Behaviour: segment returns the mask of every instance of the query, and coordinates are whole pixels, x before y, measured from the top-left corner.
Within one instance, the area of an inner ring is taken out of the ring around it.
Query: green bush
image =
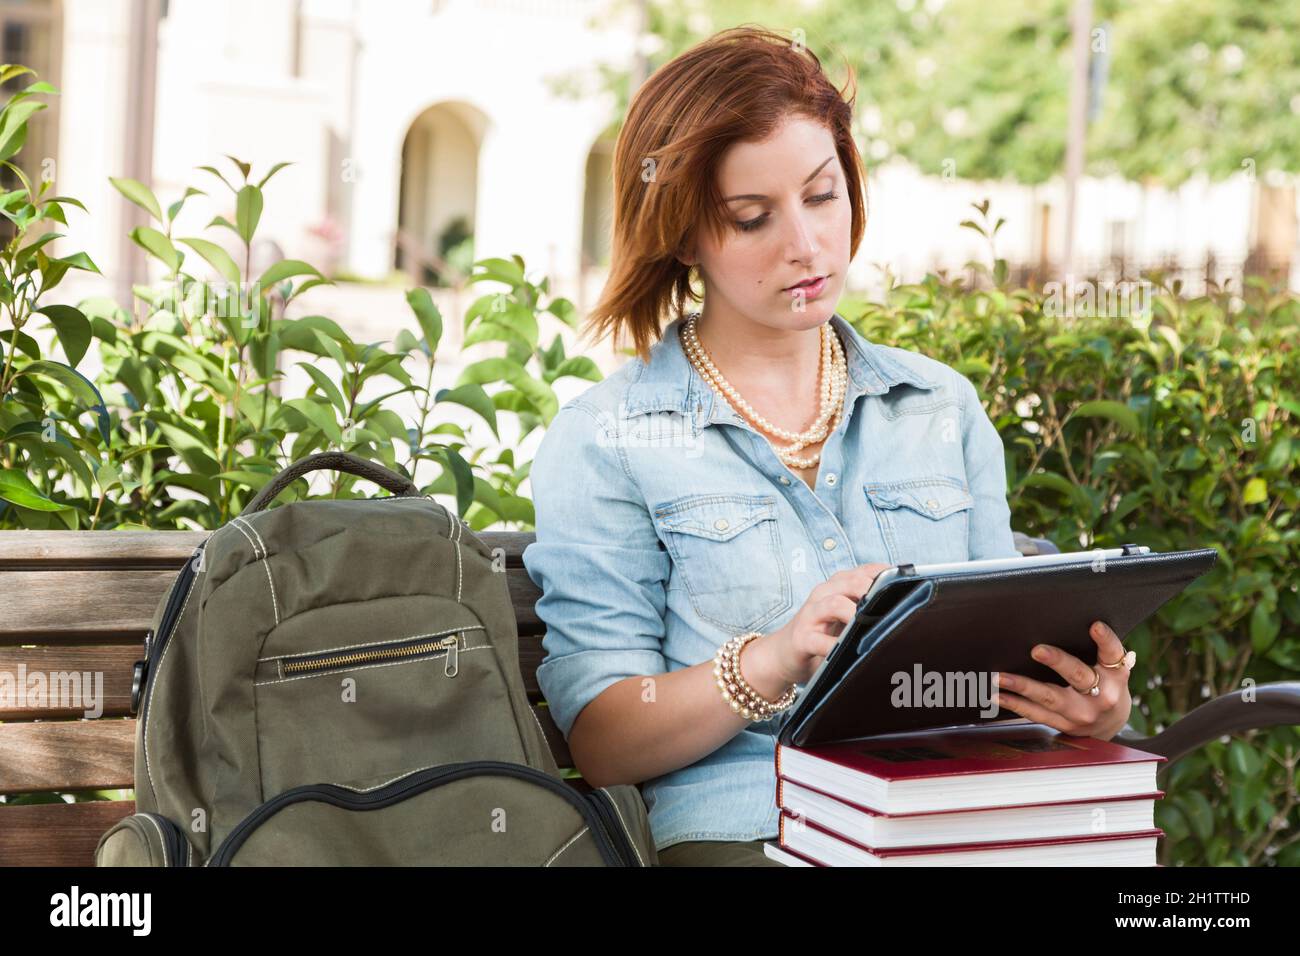
[[[132,313],[101,297],[70,306],[40,304],[70,267],[99,271],[83,254],[50,259],[42,248],[60,232],[27,239],[45,219],[64,223],[63,204],[85,207],[69,197],[45,197],[49,181],[34,188],[9,159],[23,142],[26,118],[42,106],[27,98],[54,89],[40,82],[16,94],[0,112],[0,156],[25,186],[0,197],[0,210],[16,232],[0,253],[0,347],[0,528],[216,528],[226,521],[286,463],[318,450],[343,448],[411,475],[424,493],[455,495],[458,512],[476,529],[503,521],[532,526],[532,503],[516,493],[530,463],[517,461],[512,442],[491,455],[445,415],[450,404],[468,408],[485,422],[499,443],[501,414],[514,417],[520,438],[551,419],[559,405],[551,385],[563,375],[600,379],[591,359],[566,357],[559,334],[543,349],[538,318],[546,312],[573,326],[575,309],[563,298],[548,299],[548,281],[529,282],[522,258],[476,261],[469,282],[503,286],[474,300],[464,317],[465,345],[500,342],[502,354],[468,364],[452,387],[433,390],[433,374],[444,321],[425,288],[411,288],[406,297],[414,320],[389,343],[357,343],[326,315],[286,316],[296,297],[327,280],[309,263],[284,259],[254,276],[250,265],[268,181],[288,163],[279,163],[255,181],[248,163],[229,157],[238,173],[232,180],[213,166],[200,167],[234,198],[235,221],[217,215],[200,236],[177,236],[174,222],[188,200],[204,191],[191,186],[165,209],[147,186],[129,179],[110,180],[124,196],[147,212],[151,223],[129,234],[163,270],[161,282],[135,287]],[[281,395],[280,383],[290,365],[301,366],[312,382],[303,395]],[[412,394],[419,408],[416,421],[406,421],[390,408],[394,396]],[[365,494],[351,475],[337,476],[328,494],[345,497]],[[77,368],[90,348],[97,348],[103,370],[90,378]],[[45,355],[39,338],[58,342],[61,358]],[[233,236],[234,256],[214,240],[223,231]]]
[[[1253,279],[1237,294],[1217,289],[1193,298],[1155,272],[1147,276],[1146,310],[1077,308],[1084,297],[1005,287],[1006,266],[999,259],[992,268],[972,263],[988,281],[978,290],[932,274],[919,284],[891,286],[882,301],[847,316],[868,339],[911,348],[946,362],[971,377],[1004,441],[1013,527],[1052,540],[1064,551],[1116,547],[1131,541],[1161,551],[1214,546],[1221,557],[1214,568],[1132,633],[1125,641],[1139,656],[1130,684],[1135,703],[1130,722],[1141,734],[1155,734],[1210,697],[1262,683],[1300,679],[1300,521],[1300,431],[1300,298]],[[1218,740],[1181,759],[1161,781],[1167,796],[1157,803],[1157,825],[1165,829],[1162,863],[1191,865],[1299,865],[1300,728],[1280,727]]]

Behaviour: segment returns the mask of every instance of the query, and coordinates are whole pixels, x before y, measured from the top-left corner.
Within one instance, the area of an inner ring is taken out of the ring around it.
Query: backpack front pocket
[[[270,632],[255,666],[253,685],[262,800],[304,784],[385,777],[437,763],[484,759],[527,763],[519,722],[499,660],[483,624],[460,602],[433,595],[417,595],[330,606],[294,616]],[[466,714],[492,715],[493,719],[468,721]]]
[[[94,855],[96,867],[135,867],[188,866],[190,857],[189,844],[180,828],[170,820],[160,814],[149,812],[137,812],[121,819],[102,835],[97,844]]]
[[[313,784],[288,790],[258,807],[230,831],[207,864],[214,866],[315,865],[330,866],[438,865],[443,866],[647,866],[624,819],[625,813],[603,789],[584,795],[557,778],[531,767],[498,761],[469,761],[421,769],[367,787],[344,784]]]

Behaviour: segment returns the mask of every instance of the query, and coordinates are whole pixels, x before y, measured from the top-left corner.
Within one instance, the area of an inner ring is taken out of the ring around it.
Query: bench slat
[[[103,717],[128,716],[134,662],[143,656],[143,644],[137,642],[129,646],[0,647],[0,674],[11,674],[16,690],[28,686],[34,673],[44,675],[47,699],[44,706],[22,691],[23,707],[6,695],[0,696],[0,721],[38,720],[82,718],[96,691],[94,674],[100,675],[99,702]],[[59,691],[61,686],[70,690],[78,685],[59,681],[58,674],[80,675],[80,698]],[[50,702],[58,702],[60,706],[48,706]]]
[[[0,644],[39,643],[121,643],[140,640],[150,624],[158,602],[167,592],[175,578],[175,570],[155,570],[5,571],[0,585],[4,593],[4,612],[0,617]]]
[[[0,571],[35,569],[47,570],[70,569],[88,570],[178,568],[196,546],[208,536],[206,532],[166,531],[123,531],[107,530],[90,532],[48,531],[15,531],[0,533]]]
[[[133,800],[115,801],[97,800],[92,801],[15,806],[0,806],[0,866],[58,866],[87,867],[94,866],[94,851],[101,836],[119,820],[136,811]]]
[[[134,738],[136,723],[135,719],[102,719],[96,720],[46,721],[0,724],[0,793],[13,793],[134,787]]]

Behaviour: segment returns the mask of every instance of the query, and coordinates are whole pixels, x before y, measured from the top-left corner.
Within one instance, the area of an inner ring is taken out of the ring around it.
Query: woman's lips
[[[824,289],[827,277],[823,275],[819,277],[811,283],[804,285],[796,285],[784,290],[793,298],[813,299],[820,295]]]

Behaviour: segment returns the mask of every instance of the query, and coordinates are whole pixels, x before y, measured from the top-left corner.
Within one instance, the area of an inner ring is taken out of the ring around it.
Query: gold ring
[[[1094,697],[1099,695],[1099,686],[1101,678],[1100,673],[1095,666],[1093,667],[1095,678],[1094,684],[1086,690],[1081,691],[1075,688],[1079,693]]]
[[[1136,651],[1130,650],[1122,656],[1120,660],[1112,663],[1103,662],[1099,660],[1098,663],[1105,667],[1112,668],[1123,666],[1127,667],[1127,669],[1132,670],[1136,662]]]

